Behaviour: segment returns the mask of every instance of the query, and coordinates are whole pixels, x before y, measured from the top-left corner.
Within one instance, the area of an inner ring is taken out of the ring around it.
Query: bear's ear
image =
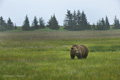
[[[73,50],[73,47],[70,49]]]

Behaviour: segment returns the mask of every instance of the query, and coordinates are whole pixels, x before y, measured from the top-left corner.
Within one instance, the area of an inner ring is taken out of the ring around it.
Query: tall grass
[[[45,31],[40,32],[36,32],[32,31],[28,32],[4,32],[0,33],[0,80],[81,80],[79,79],[86,80],[119,80],[120,78],[120,62],[119,64],[120,58],[120,35],[119,31],[113,31],[115,30],[111,31],[84,31],[78,32],[72,31],[64,32],[58,31],[43,32]],[[83,44],[89,47],[89,54],[87,58],[87,59],[78,60],[77,57],[73,60],[70,59],[70,49],[73,44]]]

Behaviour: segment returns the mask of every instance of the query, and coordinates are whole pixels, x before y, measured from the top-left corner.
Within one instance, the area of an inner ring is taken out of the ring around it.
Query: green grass
[[[47,32],[43,30],[44,31],[38,31],[18,32],[0,32],[0,80],[81,80],[120,80],[120,35],[119,30],[99,31],[47,31]],[[89,49],[89,54],[87,58],[88,59],[84,59],[78,60],[77,57],[73,60],[70,59],[70,49],[73,44],[82,44],[86,45]]]
[[[65,30],[64,27],[65,26],[59,26],[61,27],[57,30],[53,30],[47,27],[46,27],[42,29],[38,29],[31,31],[34,32],[41,32],[39,31],[46,32],[46,31],[50,32],[63,31],[67,31],[69,30]],[[23,28],[19,26],[19,28],[18,26],[16,30],[14,29],[15,30],[11,30],[3,31],[4,32],[26,32],[21,29]],[[29,32],[29,31],[28,30],[28,32]]]

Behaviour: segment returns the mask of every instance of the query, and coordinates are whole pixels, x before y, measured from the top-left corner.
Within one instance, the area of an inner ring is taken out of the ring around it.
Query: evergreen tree
[[[73,15],[73,19],[72,26],[73,24],[72,29],[73,30],[78,30],[77,21],[77,16],[76,11],[74,11]]]
[[[103,18],[97,22],[96,30],[106,30],[107,29],[106,26],[104,18]]]
[[[14,28],[16,31],[17,27],[16,24],[15,24]]]
[[[27,15],[26,14],[25,20],[23,24],[22,29],[26,31],[30,30],[29,20]]]
[[[58,30],[59,28],[58,22],[54,14],[52,17],[51,15],[51,18],[48,23],[48,27],[51,29],[55,29]]]
[[[77,22],[78,30],[81,30],[81,22],[82,24],[81,19],[81,14],[79,10],[77,12]]]
[[[65,29],[71,30],[72,28],[72,24],[73,20],[72,22],[73,17],[72,12],[71,14],[70,10],[67,10],[66,19],[65,17],[64,23]]]
[[[7,29],[10,30],[14,29],[14,27],[13,23],[10,18],[8,18],[7,25]]]
[[[106,30],[106,27],[104,18],[102,18],[101,23],[101,30]]]
[[[39,28],[38,23],[38,21],[35,15],[32,25],[34,29],[38,29]]]
[[[92,29],[95,30],[96,30],[96,26],[93,22]]]
[[[107,16],[106,15],[105,23],[106,29],[110,29],[110,26],[109,21]]]
[[[1,15],[0,20],[0,27],[2,27],[4,23],[3,17]]]
[[[104,21],[104,18],[103,18],[97,22],[96,30],[106,30],[110,29],[110,26],[109,21],[107,15]]]
[[[7,25],[2,16],[0,18],[0,31],[4,31],[7,30]]]
[[[102,30],[102,28],[103,30],[101,21],[100,19],[97,23],[96,30]]]
[[[86,14],[85,14],[83,10],[81,14],[80,26],[80,30],[86,30],[91,29],[91,28],[87,20]]]
[[[116,15],[114,21],[114,25],[113,29],[120,29],[120,24],[119,19],[117,19]]]
[[[40,23],[39,28],[45,28],[45,24],[43,19],[42,16],[39,20],[39,25]]]
[[[83,11],[81,15],[81,30],[89,29],[87,19],[85,14],[84,11]]]

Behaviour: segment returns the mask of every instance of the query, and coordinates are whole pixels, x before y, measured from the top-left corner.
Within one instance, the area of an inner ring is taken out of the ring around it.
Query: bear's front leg
[[[74,59],[75,57],[75,55],[71,54],[70,55],[71,59]]]
[[[79,59],[82,59],[82,55],[78,54],[80,55],[77,55],[78,60]]]

